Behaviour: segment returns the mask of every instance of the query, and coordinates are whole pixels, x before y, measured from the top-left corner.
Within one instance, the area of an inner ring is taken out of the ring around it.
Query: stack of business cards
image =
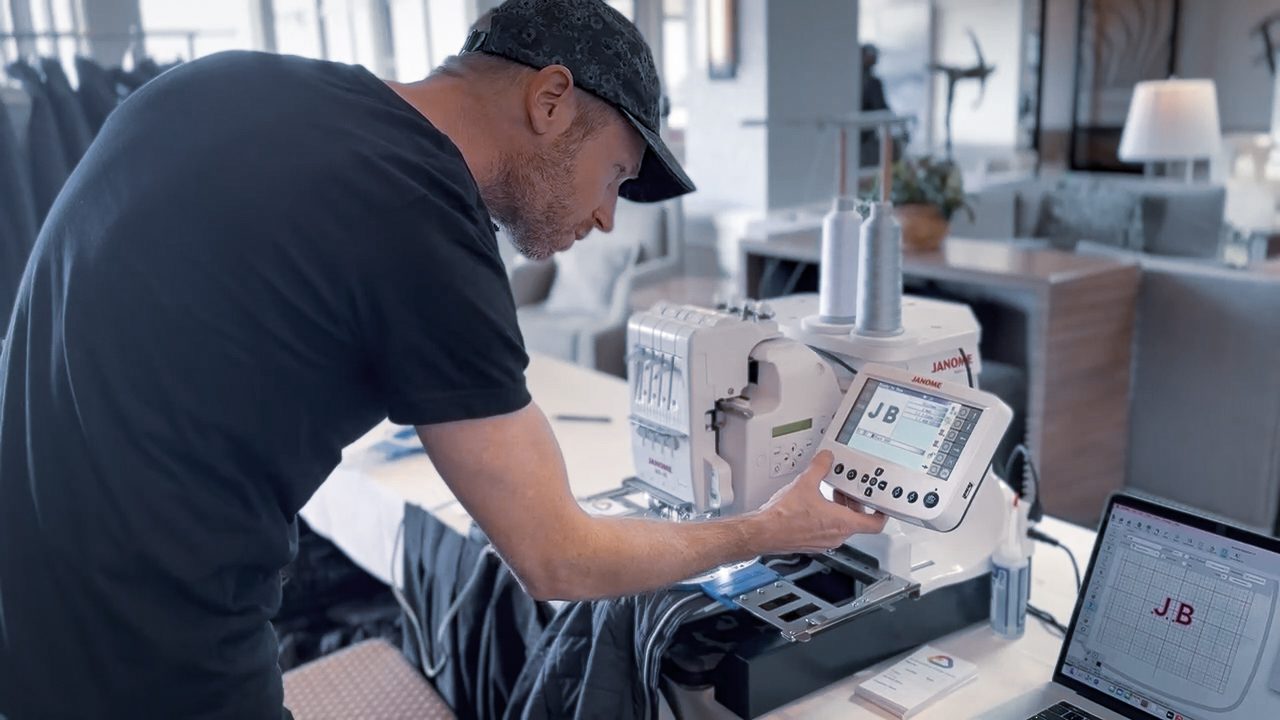
[[[856,689],[855,694],[881,707],[900,718],[908,718],[942,697],[976,677],[976,666],[930,646],[923,646],[913,654],[865,681]]]

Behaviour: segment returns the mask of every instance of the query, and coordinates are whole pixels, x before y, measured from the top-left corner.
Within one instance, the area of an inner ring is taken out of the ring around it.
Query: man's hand
[[[887,519],[882,513],[866,514],[861,503],[836,490],[835,502],[823,498],[819,488],[821,481],[830,471],[833,461],[831,452],[824,450],[817,454],[808,468],[778,492],[755,514],[750,543],[763,554],[791,552],[821,552],[838,546],[854,533],[879,533],[883,528]]]
[[[559,448],[543,413],[535,404],[507,415],[417,428],[437,470],[531,594],[540,599],[584,599],[619,596],[652,590],[720,566],[762,554],[822,550],[834,547],[855,532],[878,532],[884,525],[884,516],[863,514],[858,503],[845,499],[846,507],[823,499],[817,487],[832,463],[831,453],[821,453],[812,466],[760,510],[748,515],[710,521],[676,523],[665,521],[588,516],[578,505],[569,488]]]

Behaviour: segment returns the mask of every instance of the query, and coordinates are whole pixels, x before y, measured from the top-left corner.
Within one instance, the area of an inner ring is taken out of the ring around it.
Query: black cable
[[[1071,562],[1073,568],[1077,593],[1079,593],[1082,585],[1081,578],[1082,578],[1078,562],[1071,549],[1056,539],[1044,533],[1036,528],[1032,527],[1028,529],[1028,536],[1037,541],[1045,543],[1059,548],[1066,552]]]
[[[1027,608],[1028,613],[1039,620],[1059,636],[1064,638],[1067,632],[1067,628],[1049,613],[1039,608],[1028,603]]]
[[[974,381],[970,361],[963,347],[962,346],[959,350],[965,366],[967,377],[968,385],[970,388],[974,388]]]
[[[1003,470],[1003,476],[1007,482],[1012,483],[1014,464],[1020,457],[1025,464],[1024,472],[1019,476],[1023,479],[1018,484],[1019,495],[1030,505],[1029,518],[1033,521],[1038,521],[1043,515],[1043,510],[1039,495],[1040,483],[1038,472],[1029,450],[1024,444],[1018,444],[1013,448],[1005,462]],[[1025,469],[1029,469],[1032,483],[1030,500],[1026,491]]]
[[[841,366],[852,374],[856,376],[859,372],[835,354],[820,348],[811,347],[811,349],[831,361]]]

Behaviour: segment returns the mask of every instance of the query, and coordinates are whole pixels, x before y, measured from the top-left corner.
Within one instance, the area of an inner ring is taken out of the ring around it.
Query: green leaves
[[[905,158],[895,163],[892,169],[892,184],[890,199],[895,205],[916,204],[926,204],[938,207],[948,222],[957,210],[964,209],[972,221],[973,213],[963,187],[963,178],[959,168],[953,161],[925,156],[914,158]],[[872,196],[879,197],[879,180]]]

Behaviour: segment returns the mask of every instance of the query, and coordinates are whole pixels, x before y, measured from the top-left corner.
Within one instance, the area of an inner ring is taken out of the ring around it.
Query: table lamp
[[[1209,79],[1169,79],[1137,82],[1123,130],[1118,155],[1122,161],[1145,163],[1150,175],[1151,163],[1181,161],[1185,162],[1187,182],[1191,182],[1194,160],[1213,157],[1220,151],[1221,135],[1215,83]]]

